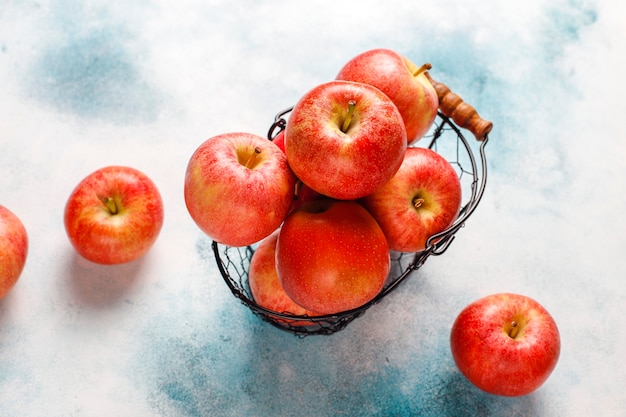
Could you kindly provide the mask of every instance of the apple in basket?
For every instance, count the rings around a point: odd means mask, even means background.
[[[285,150],[284,140],[285,138],[285,130],[283,129],[272,139],[273,143],[277,145],[283,152],[284,154]]]
[[[425,74],[430,67],[429,63],[419,67],[405,57],[389,49],[372,49],[356,56],[346,63],[335,78],[342,80],[354,81],[369,84],[379,89],[389,97],[396,105],[405,123],[408,142],[410,144],[420,139],[431,127],[436,117],[439,105],[437,93]]]
[[[306,315],[311,316],[317,315],[303,308],[288,297],[280,284],[276,270],[276,259],[275,255],[278,236],[278,231],[276,231],[260,242],[250,261],[248,275],[250,291],[255,302],[260,306],[274,312],[281,313],[287,313],[300,316]],[[274,316],[273,318],[278,321],[283,321],[293,326],[303,326],[315,324],[310,321],[305,321],[285,319]]]
[[[204,233],[217,242],[230,246],[246,246],[257,242],[270,235],[283,221],[291,207],[296,179],[287,162],[287,158],[277,145],[266,139],[250,133],[236,132],[222,134],[207,140],[198,147],[191,157],[186,172],[184,190],[185,203],[192,218]]]
[[[24,268],[28,254],[28,238],[26,230],[20,219],[11,211],[0,204],[0,299],[4,298],[14,286],[18,280]]]
[[[390,270],[390,258],[388,245],[382,230],[371,215],[360,205],[353,201],[343,201],[328,199],[311,201],[295,209],[286,219],[279,232],[276,250],[276,268],[281,285],[289,297],[302,307],[320,314],[333,314],[359,307],[373,299],[381,290]]]
[[[407,144],[405,127],[401,116],[393,102],[378,89],[366,84],[343,81],[332,81],[320,85],[307,92],[295,105],[287,122],[284,141],[287,159],[296,176],[304,183],[319,193],[339,200],[352,200],[372,193],[390,179],[400,166]]]
[[[432,150],[425,148],[411,147],[407,149],[401,167],[389,181],[375,192],[360,201],[379,223],[387,238],[391,250],[402,252],[416,252],[424,250],[428,237],[447,229],[456,219],[460,210],[462,193],[459,177],[454,168],[444,157]]]
[[[64,213],[64,225],[70,242],[79,254],[90,261],[101,264],[120,264],[134,260],[142,256],[150,249],[160,233],[164,216],[162,199],[156,185],[143,173],[133,168],[124,166],[109,166],[97,170],[86,177],[74,188],[67,201]]]
[[[488,393],[505,396],[521,396],[531,393],[545,382],[557,364],[560,352],[560,335],[555,321],[546,309],[532,298],[520,294],[502,293],[490,295],[475,301],[462,310],[454,322],[451,332],[450,340],[452,355],[459,369],[475,386]]]
[[[296,182],[293,198],[293,202],[289,211],[291,211],[297,207],[307,202],[322,198],[326,197],[325,196],[315,191],[298,179]],[[284,142],[285,134],[285,130],[282,130],[274,137],[273,142],[285,153]]]

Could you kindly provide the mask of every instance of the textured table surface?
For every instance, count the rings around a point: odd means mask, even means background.
[[[0,13],[0,202],[22,217],[31,241],[28,261],[20,281],[0,304],[0,415],[9,417],[156,416],[623,416],[626,409],[626,328],[623,324],[625,293],[626,139],[623,128],[626,60],[625,6],[610,0],[535,0],[521,4],[491,0],[479,4],[448,0],[423,4],[406,1],[287,2],[225,1],[43,1],[37,2],[1,1]],[[190,155],[205,138],[232,130],[265,134],[276,112],[293,104],[307,89],[333,78],[347,59],[374,46],[395,49],[419,63],[431,62],[434,74],[470,102],[496,126],[487,145],[489,178],[483,201],[444,256],[435,257],[391,295],[337,335],[297,338],[260,321],[230,295],[216,268],[209,245],[187,213],[182,196],[184,172]],[[538,300],[552,313],[561,330],[562,352],[555,372],[537,392],[522,398],[499,398],[479,392],[457,372],[448,349],[449,329],[458,312],[472,300],[499,291],[521,292]],[[164,198],[166,220],[159,239],[147,256],[126,266],[96,266],[76,256],[64,233],[62,217],[65,201],[78,181],[97,168],[113,164],[131,165],[154,179]]]

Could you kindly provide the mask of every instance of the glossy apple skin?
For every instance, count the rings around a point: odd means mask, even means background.
[[[292,111],[287,123],[285,135],[285,149],[288,161],[297,177],[318,193],[335,199],[352,200],[371,194],[388,180],[399,168],[407,145],[405,128],[400,114],[392,101],[379,90],[369,85],[342,81],[332,81],[313,88],[300,99]],[[351,99],[356,103],[352,122],[344,134],[342,127]]]
[[[280,231],[276,251],[276,268],[281,285],[289,297],[304,308],[322,314],[332,314],[357,308],[374,298],[381,290],[390,269],[389,249],[384,234],[372,216],[360,204],[350,201],[318,200],[306,204],[293,211],[286,219]]]
[[[0,299],[4,298],[15,285],[22,273],[27,259],[29,245],[27,232],[21,220],[11,211],[0,204]]]
[[[143,173],[133,168],[124,166],[109,166],[97,170],[86,177],[77,185],[70,195],[66,204],[64,214],[64,223],[67,235],[74,248],[83,257],[97,264],[121,264],[140,258],[152,247],[160,232],[164,218],[163,202],[160,193],[152,180]],[[115,199],[118,209],[117,213],[112,213],[102,200],[105,196]]]
[[[386,236],[391,249],[400,252],[418,252],[424,250],[429,237],[448,228],[458,217],[462,199],[462,191],[459,178],[451,164],[440,155],[430,149],[410,147],[406,151],[403,163],[392,179],[371,195],[364,198],[361,202],[379,223]],[[421,199],[417,208],[415,202]]]
[[[548,311],[535,300],[520,294],[502,293],[488,296],[473,302],[460,313],[453,325],[450,339],[452,355],[460,371],[475,385],[484,391],[495,395],[508,396],[520,396],[529,394],[541,386],[549,376],[557,364],[560,352],[560,336],[556,323]],[[518,324],[518,332],[513,339],[509,334],[513,320]]]
[[[277,313],[287,313],[300,316],[306,315],[313,316],[316,314],[303,308],[288,297],[280,284],[276,270],[276,247],[278,236],[277,230],[261,242],[255,251],[251,259],[248,273],[249,285],[254,301],[260,306]],[[292,326],[305,326],[314,324],[313,322],[307,321],[283,319],[275,317],[276,321],[283,321],[288,323]]]
[[[417,76],[412,75],[420,68],[410,60],[394,51],[380,48],[370,50],[356,56],[346,63],[337,75],[336,79],[360,82],[374,86],[386,94],[396,105],[404,120],[409,144],[414,143],[426,134],[432,125],[436,117],[439,104],[437,93],[430,82],[422,72]]]
[[[206,141],[198,147],[190,159],[186,172],[184,190],[185,202],[190,215],[203,232],[216,241],[229,246],[245,246],[258,242],[275,231],[285,218],[292,203],[296,178],[290,168],[283,152],[271,141],[250,133],[235,132],[218,135]],[[259,151],[255,157],[255,149]]]

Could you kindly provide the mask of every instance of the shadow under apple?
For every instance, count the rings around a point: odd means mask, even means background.
[[[518,417],[535,416],[537,413],[534,394],[518,397],[508,397],[492,395],[484,392],[473,385],[459,372],[454,369],[442,376],[441,384],[437,389],[437,414],[456,417],[467,416],[495,416]]]
[[[75,252],[70,259],[68,288],[71,294],[79,304],[95,308],[106,308],[122,302],[137,283],[142,268],[145,262],[146,256],[124,264],[114,265],[100,265],[87,260]]]
[[[0,299],[0,332],[4,329],[6,323],[10,321],[11,313],[11,309],[12,309],[11,305],[14,304],[13,298],[13,293],[10,291],[4,298]]]

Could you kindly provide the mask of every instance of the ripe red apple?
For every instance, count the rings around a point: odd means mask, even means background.
[[[280,283],[289,297],[304,308],[322,314],[332,314],[360,307],[375,297],[381,290],[390,269],[390,259],[389,250],[384,234],[372,216],[358,203],[351,201],[340,201],[327,199],[314,201],[301,206],[292,212],[285,221],[279,233],[276,251],[276,267]]]
[[[316,314],[303,308],[288,297],[281,285],[276,270],[276,259],[275,255],[278,236],[278,231],[276,231],[261,242],[255,251],[251,259],[248,273],[249,285],[254,301],[260,306],[272,311],[280,313],[287,313],[300,316],[304,315],[313,316]],[[310,321],[304,321],[275,318],[279,321],[283,320],[293,326],[305,326],[315,324]]]
[[[556,366],[560,352],[560,335],[556,324],[550,313],[536,301],[524,295],[505,293],[488,296],[473,302],[460,313],[453,325],[450,339],[452,354],[459,369],[474,385],[488,393],[505,396],[522,396],[530,393],[542,385]]]
[[[0,204],[0,299],[4,298],[14,286],[18,280],[24,268],[28,254],[28,238],[26,230],[23,224],[15,214],[5,207]]]
[[[64,219],[65,228],[70,241],[79,254],[90,261],[101,264],[121,264],[140,258],[151,248],[160,233],[164,216],[162,199],[156,185],[143,173],[133,168],[122,166],[109,166],[97,170],[86,177],[73,190],[65,206]]]
[[[379,90],[369,85],[344,81],[332,81],[313,88],[300,99],[293,109],[287,123],[285,137],[285,148],[288,161],[297,177],[314,190],[333,199],[352,200],[372,193],[390,179],[400,166],[407,145],[405,128],[401,116],[393,102]]]
[[[364,198],[361,202],[379,223],[387,238],[391,250],[402,252],[417,252],[423,250],[429,237],[446,229],[456,220],[460,209],[462,193],[460,181],[452,165],[439,154],[427,148],[409,147],[406,152],[403,163],[392,179],[371,195]]]
[[[229,246],[245,246],[258,242],[275,231],[285,218],[292,203],[296,179],[287,162],[286,156],[273,142],[253,134],[236,132],[218,135],[206,141],[198,147],[190,159],[186,173],[184,191],[186,206],[192,218],[204,233],[214,240]]]
[[[419,67],[410,60],[394,51],[387,49],[372,49],[356,56],[345,64],[338,74],[336,79],[360,82],[372,85],[386,94],[397,106],[405,123],[408,141],[409,145],[421,138],[430,129],[437,114],[439,103],[436,91],[424,74],[430,67],[429,63]]]
[[[283,128],[272,140],[274,144],[276,144],[285,154],[285,146],[284,142],[285,136],[285,131]]]

